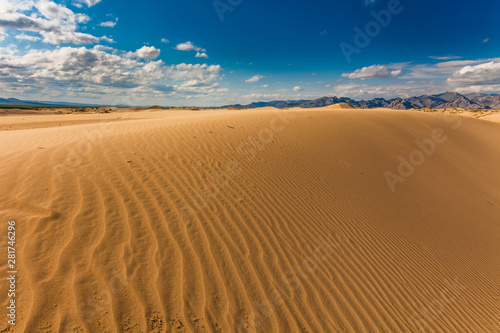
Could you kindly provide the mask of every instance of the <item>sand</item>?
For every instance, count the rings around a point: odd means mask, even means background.
[[[355,108],[351,105],[347,103],[335,103],[337,104],[333,104],[320,108],[323,109],[353,109]]]
[[[421,112],[385,110],[268,110],[159,111],[142,113],[94,115],[59,126],[58,121],[84,115],[30,116],[31,128],[0,131],[0,213],[2,246],[6,246],[7,221],[16,220],[17,315],[15,328],[7,324],[7,297],[2,295],[0,330],[35,332],[499,332],[500,229],[500,124],[481,119]],[[21,118],[4,117],[0,124],[17,126]],[[401,159],[417,162],[399,170]],[[6,296],[8,285],[3,277],[0,289]],[[7,272],[5,249],[0,270]]]

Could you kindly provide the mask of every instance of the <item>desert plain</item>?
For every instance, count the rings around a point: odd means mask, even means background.
[[[496,112],[479,113],[448,110],[427,113],[422,110],[352,109],[342,105],[316,109],[188,110],[141,109],[75,114],[5,114],[0,117],[0,235],[3,254],[7,246],[7,221],[16,221],[16,326],[9,325],[7,313],[9,281],[0,281],[2,296],[1,332],[486,332],[500,332],[500,118]],[[3,277],[8,270],[6,255],[0,261]]]

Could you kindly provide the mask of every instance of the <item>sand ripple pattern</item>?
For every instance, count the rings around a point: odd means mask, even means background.
[[[167,112],[158,112],[154,119],[136,119],[110,124],[85,124],[65,127],[0,132],[4,147],[0,153],[0,221],[15,219],[18,225],[19,307],[17,332],[500,332],[500,144],[500,125],[476,119],[462,119],[461,128],[454,130],[441,116],[399,111],[324,110],[256,111],[185,112],[172,118]],[[398,155],[407,156],[416,148],[414,140],[429,138],[434,128],[442,128],[449,138],[392,193],[387,185],[383,172],[398,170]],[[0,330],[9,328],[4,315],[0,316]],[[6,271],[6,262],[1,258],[0,272]],[[7,241],[2,229],[2,245]]]

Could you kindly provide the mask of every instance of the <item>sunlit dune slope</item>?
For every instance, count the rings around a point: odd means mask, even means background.
[[[15,219],[18,280],[17,332],[500,332],[499,282],[500,272],[500,124],[466,117],[404,111],[295,109],[287,110],[259,110],[184,112],[159,111],[148,113],[147,119],[124,119],[120,121],[0,132],[0,213],[2,244],[6,244],[7,221]],[[0,330],[8,327],[6,315],[0,316]],[[1,259],[0,271],[7,271],[7,260]],[[7,281],[1,280],[1,290],[8,290]]]

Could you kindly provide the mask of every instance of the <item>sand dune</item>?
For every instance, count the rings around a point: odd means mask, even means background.
[[[323,109],[353,109],[355,108],[351,105],[347,103],[335,103],[337,104],[333,104],[320,108]]]
[[[152,105],[154,106],[138,107],[126,107],[121,109],[129,112],[140,111],[157,110],[159,110],[164,109],[160,106],[158,105]]]
[[[406,111],[351,110],[342,113],[318,109],[314,110],[163,111],[132,114],[122,121],[109,121],[117,115],[94,115],[99,123],[35,126],[39,128],[0,132],[2,147],[0,154],[0,221],[17,221],[18,316],[15,332],[500,332],[499,284],[500,280],[500,124],[472,118]],[[33,125],[54,122],[53,116],[41,116]],[[1,314],[0,329],[7,329],[7,317]],[[2,224],[2,244],[6,244],[6,224]],[[0,269],[7,272],[7,263],[2,258]],[[5,292],[8,286],[3,278],[0,285]]]
[[[255,111],[279,111],[280,109],[274,107],[268,106],[264,107],[256,108],[252,109]]]

